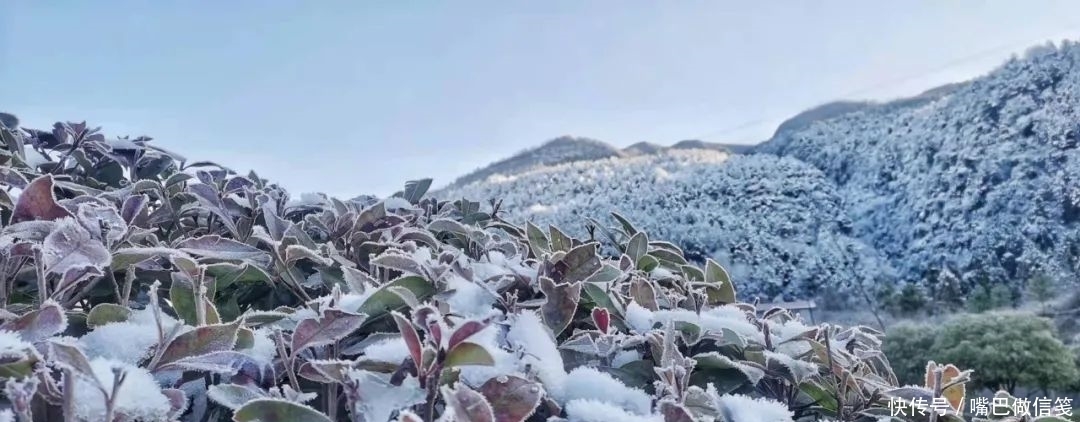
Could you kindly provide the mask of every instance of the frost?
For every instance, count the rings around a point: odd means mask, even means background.
[[[4,409],[0,411],[0,422],[16,422],[14,414],[10,409]]]
[[[611,421],[630,422],[663,422],[664,418],[659,415],[652,415],[644,416],[627,412],[621,408],[601,401],[583,399],[579,400],[574,400],[566,404],[566,413],[569,422],[607,422]]]
[[[262,363],[267,364],[273,361],[277,354],[277,348],[272,338],[270,330],[266,328],[261,328],[254,331],[254,341],[252,347],[247,350],[248,355]]]
[[[167,421],[171,408],[170,403],[151,374],[144,369],[118,361],[98,357],[90,362],[95,375],[106,391],[111,393],[115,381],[114,368],[121,370],[126,376],[118,391],[115,400],[115,410],[118,415],[124,415],[127,420],[136,420],[148,422]],[[90,421],[104,420],[106,409],[106,397],[98,387],[86,377],[80,377],[76,382],[75,397],[75,411],[79,418]]]

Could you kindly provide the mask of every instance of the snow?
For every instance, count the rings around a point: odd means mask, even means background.
[[[90,363],[95,375],[106,391],[111,393],[116,378],[112,369],[116,368],[123,372],[125,377],[117,392],[114,404],[116,413],[124,415],[129,419],[148,422],[167,421],[171,407],[169,400],[161,391],[160,387],[149,372],[144,369],[119,361],[102,358],[95,358]],[[75,412],[79,418],[91,421],[103,420],[106,412],[106,397],[94,382],[86,377],[78,377],[75,389]]]
[[[682,246],[689,258],[700,261],[712,256],[731,269],[743,297],[770,301],[780,293],[794,297],[816,292],[819,286],[846,287],[854,265],[874,261],[873,250],[846,247],[859,242],[841,233],[850,225],[834,187],[820,171],[797,160],[770,156],[734,156],[714,150],[672,150],[650,155],[627,157],[621,156],[533,167],[508,180],[478,181],[441,192],[444,198],[466,198],[483,202],[494,197],[503,201],[503,218],[515,223],[531,220],[543,227],[551,223],[579,238],[587,237],[583,217],[590,216],[607,222],[610,211],[618,211],[654,238],[664,238]]]
[[[880,105],[818,121],[778,136],[758,149],[762,152],[799,159],[823,171],[842,198],[852,222],[852,234],[883,256],[902,280],[949,295],[949,289],[967,290],[981,283],[1008,283],[1018,290],[1034,272],[1043,272],[1058,280],[1075,279],[1080,266],[1072,246],[1080,237],[1080,211],[1076,199],[1080,154],[1080,70],[1080,44],[1068,42],[1056,47],[1041,48],[1006,63],[988,75],[941,94]]]
[[[130,321],[105,324],[96,328],[79,339],[82,348],[90,358],[105,358],[112,359],[129,364],[138,364],[141,360],[149,355],[151,348],[158,343],[158,332],[155,325],[139,324]]]
[[[584,366],[576,368],[569,372],[560,391],[552,394],[559,402],[568,403],[582,399],[600,401],[616,406],[626,411],[640,415],[648,415],[651,411],[651,397],[642,390],[631,388],[606,373],[601,372],[593,368]]]
[[[623,409],[605,402],[585,399],[586,400],[575,400],[567,403],[566,408],[567,417],[569,422],[607,422],[611,421],[630,422],[663,422],[664,418],[659,415],[652,415],[644,416],[628,412]]]
[[[363,358],[381,362],[386,362],[398,364],[402,362],[405,357],[409,356],[408,348],[403,338],[398,337],[381,340],[368,346],[363,349]]]
[[[716,403],[722,414],[726,416],[726,420],[742,422],[781,422],[792,421],[793,415],[786,406],[778,402],[765,399],[757,399],[742,395],[734,394],[717,397]]]
[[[560,390],[566,378],[564,364],[551,331],[544,325],[539,315],[532,311],[521,311],[511,323],[506,339],[511,346],[513,350],[524,353],[519,363],[519,370],[525,373],[526,365],[530,366],[536,373],[537,377],[546,389],[553,395],[557,396],[561,394]]]
[[[646,333],[652,329],[653,321],[653,312],[648,309],[641,306],[635,301],[631,301],[627,306],[625,312],[625,320],[630,329],[637,333]]]

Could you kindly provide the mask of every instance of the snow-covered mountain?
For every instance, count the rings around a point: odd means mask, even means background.
[[[944,86],[911,98],[886,103],[836,102],[801,113],[779,127],[773,138],[752,149],[690,142],[667,147],[642,142],[620,150],[597,141],[562,138],[467,175],[439,193],[442,197],[502,198],[510,219],[549,222],[583,236],[585,216],[602,217],[615,208],[648,231],[677,242],[696,257],[713,256],[734,269],[744,291],[770,299],[777,294],[798,297],[814,296],[863,283],[895,287],[895,281],[913,282],[937,295],[961,293],[976,284],[1004,282],[1019,288],[1034,271],[1048,272],[1061,280],[1072,280],[1080,269],[1080,89],[1080,43],[1068,43],[1038,48],[973,81]]]
[[[818,286],[845,286],[853,280],[861,280],[880,266],[874,254],[849,235],[851,224],[832,183],[818,170],[796,160],[765,155],[736,155],[709,149],[667,149],[654,154],[565,163],[510,175],[494,175],[487,180],[440,192],[446,198],[503,199],[504,218],[517,222],[528,220],[541,224],[553,224],[580,237],[586,237],[586,216],[603,219],[612,211],[620,212],[655,238],[667,238],[683,247],[690,258],[714,257],[725,263],[740,280],[743,293],[767,301],[782,293],[790,298],[818,294]]]
[[[1059,47],[1041,47],[1007,63],[985,77],[924,95],[919,101],[896,102],[887,107],[869,107],[811,123],[802,128],[781,133],[755,150],[801,160],[825,172],[845,201],[847,212],[854,223],[853,234],[881,252],[906,279],[939,282],[937,273],[958,277],[966,285],[985,282],[1007,282],[1019,286],[1035,271],[1045,271],[1070,282],[1076,275],[1080,253],[1080,118],[1080,43],[1067,43]]]

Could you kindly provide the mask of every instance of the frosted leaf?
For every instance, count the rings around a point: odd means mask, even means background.
[[[101,242],[92,238],[89,232],[85,229],[72,218],[63,218],[58,220],[55,228],[43,241],[43,256],[45,265],[48,271],[56,274],[65,275],[72,271],[78,271],[90,268],[99,270],[109,264],[111,257],[108,251]]]
[[[794,358],[785,354],[768,351],[763,352],[769,363],[774,362],[778,363],[789,370],[798,383],[806,380],[819,372],[819,366],[814,363]]]
[[[366,420],[373,421],[388,421],[396,411],[410,407],[417,404],[424,403],[426,399],[426,393],[419,385],[418,380],[414,377],[407,377],[400,386],[391,385],[387,376],[363,370],[354,370],[349,373],[350,382],[355,382],[359,398],[355,404],[356,408],[352,410],[356,414],[363,414]]]
[[[617,368],[621,367],[626,364],[632,362],[643,359],[643,357],[640,351],[632,349],[622,350],[616,352],[611,362],[611,366]]]
[[[111,393],[115,380],[113,368],[118,368],[124,373],[125,378],[118,391],[114,403],[116,413],[123,416],[128,420],[136,420],[148,422],[168,421],[171,410],[171,404],[151,374],[144,369],[118,361],[98,357],[90,362],[94,374],[101,383],[103,388]],[[89,421],[99,421],[104,419],[106,410],[105,403],[106,397],[96,384],[82,376],[76,380],[75,391],[75,413],[79,418]]]
[[[629,422],[664,422],[663,416],[650,414],[645,416],[628,412],[619,407],[600,401],[584,399],[570,401],[566,404],[565,409],[568,422],[608,422],[612,421]]]
[[[87,203],[79,205],[75,216],[79,223],[95,238],[111,245],[123,238],[127,231],[127,225],[115,208],[95,205]],[[104,238],[100,237],[102,233],[106,236]]]
[[[561,389],[552,395],[560,402],[567,403],[581,399],[585,399],[605,402],[635,414],[646,415],[651,412],[651,397],[642,390],[629,387],[610,375],[589,367],[579,367],[572,370],[567,376]]]

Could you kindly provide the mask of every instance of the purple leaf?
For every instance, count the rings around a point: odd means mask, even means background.
[[[495,422],[522,422],[534,413],[541,400],[543,391],[539,384],[516,376],[508,376],[491,378],[480,387],[479,392],[487,399],[493,410]]]
[[[298,351],[309,347],[330,344],[342,339],[359,329],[365,319],[366,315],[347,312],[335,309],[327,309],[319,319],[310,318],[302,320],[297,324],[292,337],[292,351]]]
[[[459,422],[495,422],[492,406],[488,402],[484,396],[462,384],[458,384],[453,390],[446,387],[442,387],[442,395],[448,406],[454,410],[454,415]]]
[[[542,317],[545,323],[553,332],[557,336],[569,325],[576,311],[582,288],[582,282],[556,284],[550,277],[540,277],[539,282],[540,288],[545,297],[545,301],[541,308]]]
[[[43,262],[50,273],[58,274],[63,276],[63,280],[57,291],[64,291],[73,283],[87,274],[92,274],[92,270],[98,270],[99,275],[101,269],[109,265],[111,258],[110,253],[100,241],[93,239],[87,231],[73,219],[64,219],[59,221],[54,229],[43,241]]]
[[[130,225],[140,226],[135,221],[136,218],[140,218],[144,219],[146,217],[145,212],[149,198],[144,194],[129,196],[123,203],[121,210],[121,218]]]
[[[447,347],[451,350],[453,349],[462,342],[488,326],[488,322],[474,321],[467,321],[457,326],[450,338]]]
[[[206,184],[190,184],[188,187],[188,192],[195,196],[198,202],[210,212],[216,215],[234,237],[238,235],[238,229],[230,213],[216,191],[213,186]]]
[[[397,312],[390,312],[407,346],[414,364],[418,367],[422,364],[422,345],[418,333],[412,324],[403,316]]]
[[[157,364],[159,368],[168,364],[193,355],[202,355],[215,352],[232,350],[237,338],[237,332],[240,326],[238,322],[228,324],[210,325],[195,328],[180,335],[169,341]]]
[[[254,262],[266,264],[270,258],[267,252],[250,245],[216,235],[207,235],[196,238],[188,239],[175,244],[177,249],[191,254],[213,259],[236,261],[250,260]]]
[[[0,330],[12,331],[18,333],[23,340],[30,343],[34,343],[61,333],[66,329],[67,321],[63,308],[57,302],[49,300],[44,303],[40,309],[32,311],[14,320],[0,326]]]
[[[39,220],[55,220],[73,216],[70,212],[58,204],[53,192],[54,180],[51,175],[46,175],[37,178],[30,182],[20,195],[10,220],[12,224],[24,221]]]

